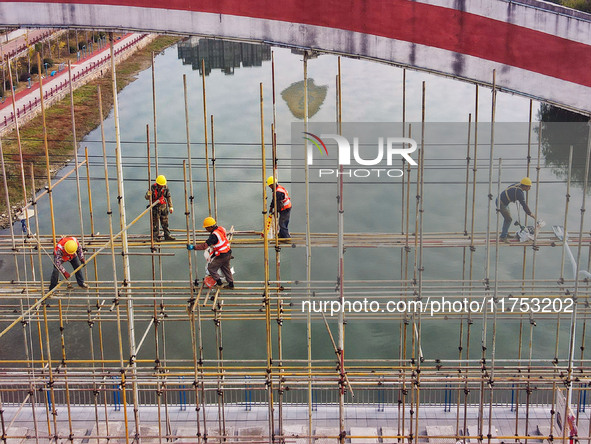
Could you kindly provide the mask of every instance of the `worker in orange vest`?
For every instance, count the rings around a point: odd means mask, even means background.
[[[279,217],[279,238],[291,238],[288,228],[290,218],[291,206],[292,208],[291,200],[286,189],[277,183],[277,182],[272,175],[267,178],[266,184],[270,187],[273,192],[273,197],[270,206],[270,213],[273,214],[275,203],[277,201],[277,209]]]
[[[169,229],[169,223],[168,219],[169,215],[173,213],[173,206],[170,191],[167,186],[167,181],[164,175],[160,175],[156,178],[156,182],[152,184],[151,189],[146,192],[145,199],[154,202],[158,202],[152,209],[152,223],[153,237],[155,241],[160,240],[159,231],[159,222],[162,226],[164,236],[164,240],[169,241],[175,240],[175,238],[171,236]]]
[[[223,284],[217,270],[221,270],[226,279],[227,283],[223,288],[230,289],[234,289],[234,283],[230,263],[232,257],[231,252],[230,243],[227,237],[225,228],[218,226],[216,220],[211,217],[206,217],[203,222],[203,226],[210,234],[207,240],[202,243],[194,245],[187,245],[187,250],[204,250],[211,246],[213,253],[214,259],[208,264],[207,269],[210,275],[216,282],[220,288]]]
[[[67,237],[63,237],[57,244],[54,251],[54,268],[51,277],[49,292],[57,285],[60,272],[63,274],[66,279],[69,279],[70,275],[65,269],[63,265],[64,262],[70,262],[74,270],[82,264],[85,264],[85,260],[83,251],[78,241],[75,237],[69,236]],[[84,278],[81,270],[78,270],[75,274],[78,285],[82,288],[88,288],[88,285],[84,282]]]

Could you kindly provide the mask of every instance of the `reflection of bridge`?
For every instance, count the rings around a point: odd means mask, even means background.
[[[108,2],[48,0],[44,2],[22,2],[0,1],[0,22],[10,26],[98,27],[221,36],[329,51],[376,59],[444,74],[485,84],[492,83],[492,71],[496,69],[496,85],[501,88],[582,111],[591,113],[591,16],[537,0],[506,1],[396,0],[375,0],[353,1],[345,4],[307,0],[290,0],[278,2],[243,0],[186,2],[182,0],[159,1],[151,0],[115,0]]]

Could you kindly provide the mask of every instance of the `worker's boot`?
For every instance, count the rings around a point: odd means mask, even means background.
[[[219,279],[216,281],[216,285],[219,287],[223,287],[223,283],[221,279]]]
[[[168,226],[164,227],[163,228],[164,236],[164,240],[167,241],[174,241],[175,239],[171,234],[168,228]]]
[[[234,283],[232,282],[233,283],[229,283],[222,288],[226,289],[230,289],[230,290],[234,289]]]

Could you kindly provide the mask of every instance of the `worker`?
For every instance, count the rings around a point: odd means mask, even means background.
[[[156,179],[156,181],[146,193],[145,197],[146,201],[151,199],[151,202],[158,202],[152,209],[152,223],[153,237],[155,241],[160,241],[159,230],[159,222],[162,226],[162,229],[164,233],[164,241],[172,241],[176,239],[170,235],[168,223],[168,215],[173,213],[173,207],[170,192],[167,186],[167,181],[164,175],[159,175]]]
[[[510,202],[519,202],[528,216],[532,217],[535,224],[535,219],[525,200],[525,194],[523,193],[530,190],[532,183],[531,179],[528,177],[524,177],[519,183],[515,183],[506,188],[497,199],[496,202],[498,210],[504,218],[502,229],[499,239],[500,242],[508,243],[509,242],[507,238],[509,228],[511,224],[512,219],[509,207]]]
[[[78,241],[75,237],[70,236],[68,237],[63,237],[57,244],[54,251],[54,268],[51,277],[49,291],[50,291],[57,285],[60,272],[63,274],[66,279],[69,279],[70,275],[65,269],[63,265],[64,262],[68,262],[72,265],[73,269],[79,268],[81,264],[85,264],[85,260],[83,251]],[[78,285],[82,288],[88,288],[88,285],[84,282],[84,278],[81,270],[78,270],[75,274]]]
[[[277,183],[273,176],[269,176],[266,182],[273,192],[273,197],[270,206],[270,213],[273,214],[274,210],[275,202],[277,202],[277,209],[279,216],[279,238],[291,238],[288,228],[290,217],[291,208],[292,208],[291,200],[286,189]]]
[[[216,220],[211,217],[206,217],[203,222],[203,227],[211,234],[205,242],[194,245],[187,244],[187,250],[204,250],[211,246],[213,251],[212,254],[214,257],[207,266],[209,274],[220,288],[223,284],[217,270],[221,270],[226,279],[227,283],[223,288],[228,289],[234,289],[234,283],[230,263],[232,256],[232,251],[230,247],[230,243],[227,237],[225,228],[218,226]]]

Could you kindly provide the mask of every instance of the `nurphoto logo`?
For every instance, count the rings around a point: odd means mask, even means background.
[[[319,150],[321,156],[327,157],[330,153],[324,140],[333,139],[337,145],[337,155],[339,168],[334,169],[328,168],[318,168],[318,178],[334,176],[335,177],[343,176],[360,178],[373,177],[388,177],[393,178],[402,177],[404,173],[402,169],[382,168],[376,167],[384,163],[389,167],[399,162],[402,157],[409,165],[416,166],[417,164],[411,155],[417,148],[417,142],[413,139],[405,137],[378,137],[377,142],[377,154],[374,149],[369,159],[366,152],[364,159],[360,151],[359,137],[353,137],[352,145],[345,136],[334,134],[321,134],[320,137],[312,133],[303,132],[307,144],[306,161],[308,165],[314,165],[314,146]],[[359,166],[365,168],[351,168],[341,169],[340,166]],[[366,168],[371,166],[375,168]]]

